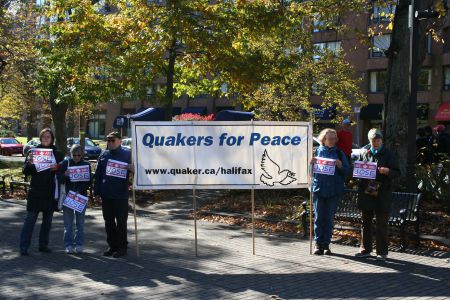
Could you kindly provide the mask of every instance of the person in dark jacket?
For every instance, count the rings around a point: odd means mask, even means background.
[[[29,151],[23,167],[23,173],[27,176],[31,176],[30,188],[27,197],[27,213],[21,233],[20,240],[20,254],[23,256],[28,256],[28,250],[30,246],[33,230],[40,211],[43,214],[39,237],[39,251],[47,253],[52,251],[48,248],[49,240],[49,234],[52,222],[53,213],[57,208],[57,199],[59,195],[58,190],[58,183],[56,177],[56,173],[59,167],[58,163],[63,159],[63,154],[57,150],[54,144],[54,133],[48,128],[41,130],[39,135],[40,143],[35,149],[51,149],[54,159],[49,168],[38,172],[35,165],[36,161],[33,160],[35,150]]]
[[[329,247],[331,240],[334,225],[333,221],[335,212],[338,204],[344,191],[344,180],[348,174],[350,169],[345,153],[337,149],[336,144],[338,140],[336,130],[327,128],[321,131],[318,138],[321,145],[316,151],[315,157],[312,162],[319,158],[323,158],[332,159],[335,169],[334,175],[327,175],[314,172],[313,185],[313,198],[315,218],[314,223],[315,244],[314,255],[320,255],[325,254],[330,255],[331,251]]]
[[[102,254],[106,256],[121,257],[127,255],[127,229],[128,207],[128,188],[129,172],[132,171],[131,162],[131,152],[121,147],[121,135],[117,132],[113,132],[107,135],[107,149],[99,157],[95,174],[94,193],[97,202],[101,200],[103,215],[105,222],[105,227],[109,249]]]
[[[89,162],[83,160],[82,157],[83,150],[81,146],[75,143],[70,150],[71,156],[68,160],[64,160],[61,164],[61,167],[58,173],[61,183],[65,183],[65,189],[66,195],[70,191],[86,196],[88,190],[91,185],[91,168]],[[66,254],[81,253],[83,252],[84,238],[84,223],[86,207],[83,212],[78,212],[68,207],[63,206],[64,232],[63,240]],[[88,166],[89,173],[88,178],[82,181],[71,181],[69,174],[68,167]],[[75,240],[73,237],[73,225],[74,217],[75,215],[76,231]]]
[[[372,221],[375,213],[376,219],[376,252],[378,260],[386,260],[388,253],[388,223],[389,215],[392,204],[393,178],[398,177],[400,173],[397,159],[393,152],[392,152],[383,145],[383,135],[379,129],[374,128],[369,131],[368,136],[371,148],[361,154],[358,160],[360,161],[373,162],[377,163],[377,171],[375,180],[365,179],[360,179],[358,187],[358,207],[362,212],[362,240],[360,250],[355,256],[360,257],[370,257],[372,250]]]

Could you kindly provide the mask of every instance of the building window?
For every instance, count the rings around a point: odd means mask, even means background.
[[[418,81],[418,91],[429,91],[431,88],[431,79],[432,73],[431,68],[421,68]]]
[[[383,35],[377,35],[372,37],[372,44],[373,46],[371,50],[370,55],[371,58],[384,57],[385,55],[385,51],[389,48],[391,40],[391,35],[389,34],[385,34]]]
[[[333,41],[331,42],[316,43],[315,42],[314,47],[317,53],[314,55],[314,59],[320,59],[320,53],[323,53],[325,49],[334,53],[337,53],[341,48],[341,41]]]
[[[104,139],[105,137],[106,121],[106,113],[102,112],[99,112],[92,115],[89,120],[88,127],[88,133],[90,138],[100,139]]]
[[[448,27],[443,30],[443,34],[444,44],[443,43],[444,52],[450,52],[450,27]]]
[[[313,32],[318,32],[330,30],[339,26],[340,20],[338,17],[334,17],[333,19],[329,20],[322,20],[317,16],[316,16],[313,21]]]
[[[445,67],[444,70],[444,87],[443,87],[445,91],[450,91],[450,67]]]
[[[388,5],[374,5],[372,13],[372,21],[373,23],[382,22],[386,22],[390,21],[390,16],[394,14],[395,12],[395,7],[396,6],[387,4]]]
[[[369,88],[369,92],[372,93],[382,93],[385,91],[386,79],[387,74],[386,70],[382,70],[380,71],[371,71],[369,74],[369,81],[370,79]]]

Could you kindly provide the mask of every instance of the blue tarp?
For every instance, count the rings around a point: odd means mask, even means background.
[[[231,110],[222,110],[215,116],[214,121],[248,121],[253,119],[254,115],[254,113],[250,112],[237,111]]]
[[[164,110],[164,108],[147,108],[147,109],[132,115],[130,115],[130,120],[139,121],[164,121],[165,117]],[[117,116],[113,123],[113,128],[125,128],[129,127],[127,116],[122,115],[118,116]]]

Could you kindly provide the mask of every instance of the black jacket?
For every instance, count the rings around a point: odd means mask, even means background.
[[[55,190],[56,184],[55,179],[56,171],[51,171],[49,169],[39,172],[36,171],[35,165],[28,162],[28,158],[27,156],[23,168],[23,173],[27,176],[31,176],[30,187],[27,197],[27,210],[35,212],[49,212],[55,210],[57,207],[57,203],[55,200]],[[64,156],[60,151],[58,151],[54,145],[46,147],[39,145],[35,148],[47,148],[53,150],[53,154],[57,163],[63,160]]]
[[[82,195],[87,196],[87,192],[91,185],[92,179],[90,163],[82,160],[76,163],[70,157],[70,159],[62,161],[61,166],[58,172],[58,179],[61,184],[65,184],[65,191],[67,194],[70,190],[78,193]],[[89,166],[90,181],[71,182],[70,177],[65,175],[65,173],[69,167],[80,166],[84,165]]]
[[[391,208],[392,200],[393,185],[392,180],[400,175],[400,172],[397,159],[393,152],[387,149],[384,146],[377,154],[373,155],[370,149],[362,153],[359,158],[360,161],[377,162],[377,167],[388,167],[390,170],[388,175],[382,175],[377,171],[376,181],[381,183],[381,188],[380,186],[378,197],[373,197],[364,193],[369,181],[368,179],[360,179],[358,187],[358,207],[362,210],[380,210],[388,212]]]

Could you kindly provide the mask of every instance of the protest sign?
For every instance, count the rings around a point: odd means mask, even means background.
[[[73,191],[69,191],[67,194],[65,199],[63,205],[69,208],[73,209],[78,212],[83,212],[86,206],[89,199],[89,198],[80,194],[76,193]]]
[[[107,163],[106,170],[106,175],[125,179],[127,175],[127,171],[128,163],[123,162],[111,159],[109,159]]]
[[[85,165],[81,166],[74,166],[68,167],[70,181],[73,182],[86,181],[90,181],[90,174],[89,167],[88,165]]]
[[[332,175],[336,174],[335,173],[335,160],[326,158],[316,157],[314,160],[313,172],[317,174]]]
[[[357,178],[370,179],[376,179],[377,165],[378,164],[373,162],[355,161],[354,164],[353,177]]]

